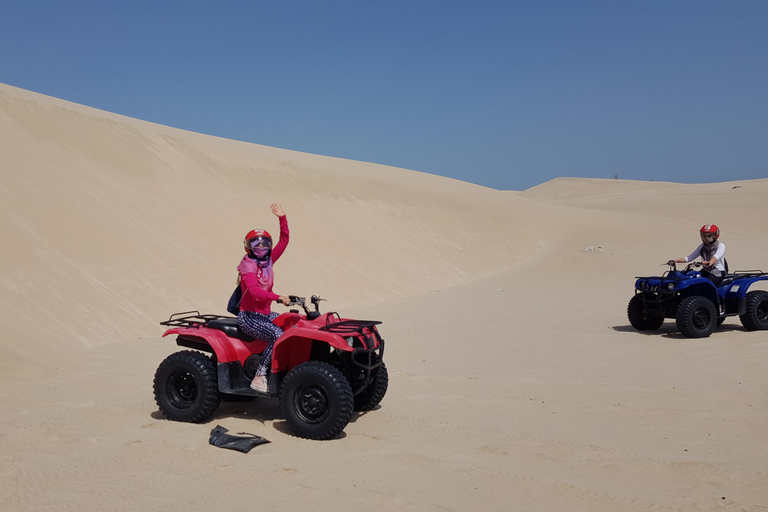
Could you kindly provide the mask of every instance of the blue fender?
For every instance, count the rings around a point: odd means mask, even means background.
[[[702,296],[708,299],[717,305],[719,301],[718,296],[718,290],[710,280],[704,277],[695,277],[678,282],[680,284],[675,287],[675,291],[681,294],[681,296],[686,297],[696,295]]]
[[[737,279],[730,284],[723,288],[722,294],[730,298],[738,299],[745,298],[750,286],[758,281],[764,280],[768,280],[768,275],[764,276],[753,276]]]

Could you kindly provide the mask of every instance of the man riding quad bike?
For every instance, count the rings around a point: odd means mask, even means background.
[[[630,323],[635,329],[642,331],[659,329],[665,318],[674,318],[678,328],[683,335],[690,338],[708,337],[728,316],[738,316],[747,331],[768,330],[768,291],[758,290],[748,292],[749,287],[755,282],[768,279],[768,274],[759,270],[739,271],[726,275],[717,287],[700,272],[701,262],[689,263],[682,271],[677,270],[675,261],[669,261],[670,269],[661,276],[636,278],[635,293],[629,303],[627,312]]]
[[[378,321],[342,319],[336,312],[320,314],[318,305],[322,299],[314,295],[311,299],[315,311],[308,310],[303,297],[290,296],[290,305],[302,306],[304,314],[295,309],[278,316],[274,321],[284,332],[274,345],[269,382],[269,396],[278,399],[288,425],[297,436],[313,439],[329,439],[340,433],[350,421],[353,411],[367,411],[373,409],[384,397],[388,384],[388,375],[383,360],[384,342],[377,329]],[[203,315],[196,311],[173,314],[162,324],[169,327],[162,336],[176,334],[176,344],[193,349],[170,354],[159,366],[154,379],[155,399],[162,413],[171,420],[199,423],[205,422],[214,414],[222,397],[236,395],[248,397],[265,396],[249,387],[267,343],[244,334],[239,328],[235,317]]]

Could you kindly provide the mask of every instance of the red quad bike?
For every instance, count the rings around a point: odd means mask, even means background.
[[[288,425],[296,436],[312,439],[328,439],[337,435],[346,427],[354,411],[369,411],[383,399],[388,386],[388,374],[383,361],[384,341],[375,327],[382,322],[344,319],[335,312],[320,314],[318,304],[322,299],[312,295],[313,312],[308,309],[302,297],[291,296],[289,306],[296,305],[303,307],[304,315],[294,309],[277,317],[273,322],[285,332],[275,343],[269,379],[269,396],[278,399]],[[207,421],[214,413],[223,397],[231,396],[246,397],[267,396],[249,388],[267,343],[248,336],[239,330],[236,317],[200,314],[197,310],[174,314],[162,324],[169,327],[162,336],[175,334],[177,345],[193,349],[173,353],[159,365],[154,378],[155,399],[161,412],[170,420],[199,423]]]

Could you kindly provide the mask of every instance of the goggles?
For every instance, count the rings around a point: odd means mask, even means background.
[[[263,237],[259,237],[249,241],[249,245],[252,250],[258,247],[271,248],[272,242],[270,238]]]

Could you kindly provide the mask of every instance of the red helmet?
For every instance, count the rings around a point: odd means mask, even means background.
[[[264,230],[259,229],[255,230],[252,230],[248,232],[244,239],[244,248],[246,253],[251,253],[251,246],[256,240],[263,239],[269,242],[267,246],[271,248],[272,239],[270,234]]]
[[[713,224],[708,224],[703,226],[700,230],[700,234],[702,241],[705,245],[711,245],[719,238],[720,232],[719,228]]]

